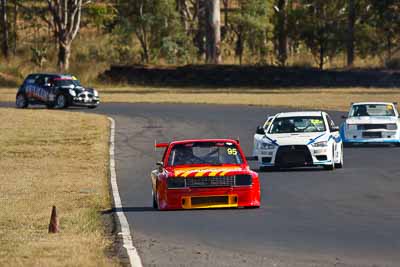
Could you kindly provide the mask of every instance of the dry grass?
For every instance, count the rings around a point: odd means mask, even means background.
[[[106,256],[105,252],[111,241],[105,237],[105,231],[99,211],[111,208],[107,181],[108,167],[108,122],[104,116],[41,110],[0,109],[0,171],[0,205],[2,209],[0,219],[0,266],[108,266],[118,265],[117,261]],[[56,205],[59,213],[61,233],[52,235],[47,233],[52,204]]]
[[[400,102],[400,88],[387,89],[381,88],[336,88],[328,89],[324,88],[304,89],[251,89],[247,88],[233,89],[194,89],[186,88],[182,89],[168,88],[132,87],[122,86],[124,87],[103,88],[99,88],[102,102],[159,103],[186,103],[219,104],[237,104],[284,107],[311,109],[338,110],[347,111],[351,102],[364,101],[379,101]],[[14,101],[16,89],[0,89],[0,101]]]

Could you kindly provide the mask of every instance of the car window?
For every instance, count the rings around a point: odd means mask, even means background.
[[[326,131],[325,124],[322,116],[306,116],[302,117],[299,116],[295,117],[289,117],[277,118],[274,120],[269,128],[269,134],[290,133],[313,132],[322,132]]]
[[[330,116],[328,115],[326,115],[327,121],[329,125],[330,130],[331,130],[335,127],[336,127],[335,123],[334,122]]]
[[[268,130],[269,125],[270,125],[273,118],[274,117],[268,117],[268,118],[264,124],[263,128],[266,130],[267,128]]]
[[[168,165],[172,166],[204,164],[207,165],[236,164],[242,164],[242,157],[236,145],[232,143],[228,142],[193,142],[195,143],[179,144],[174,146],[169,154]]]
[[[394,108],[392,104],[361,104],[359,105],[353,105],[349,116],[351,117],[372,116],[395,116],[395,113]]]
[[[43,86],[45,82],[45,80],[44,76],[38,76],[35,81],[35,84],[41,86]]]

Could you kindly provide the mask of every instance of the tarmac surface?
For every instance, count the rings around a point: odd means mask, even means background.
[[[101,104],[98,109],[88,111],[112,116],[116,122],[116,169],[119,188],[125,214],[131,227],[134,241],[145,266],[364,266],[400,266],[400,148],[387,146],[373,146],[344,148],[344,168],[333,171],[327,171],[317,168],[267,172],[260,173],[262,200],[260,209],[222,209],[160,212],[152,209],[150,171],[156,168],[155,163],[161,159],[161,152],[154,152],[154,140],[161,142],[189,138],[239,138],[244,152],[251,156],[254,133],[257,125],[261,125],[268,116],[286,109],[248,106],[232,106],[175,104]],[[342,112],[329,112],[338,125],[341,121]]]

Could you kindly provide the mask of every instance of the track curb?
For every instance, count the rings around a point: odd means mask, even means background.
[[[130,265],[134,267],[141,267],[143,266],[139,255],[136,248],[133,244],[132,237],[127,219],[123,211],[123,207],[118,188],[116,172],[115,167],[115,121],[112,117],[108,117],[111,123],[110,128],[109,152],[110,160],[109,169],[110,167],[110,180],[112,192],[115,213],[116,213],[120,227],[120,231],[118,234],[122,239],[123,246],[126,250],[128,257]]]

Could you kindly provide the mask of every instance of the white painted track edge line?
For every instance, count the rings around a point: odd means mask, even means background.
[[[128,222],[124,213],[122,209],[122,204],[118,188],[115,166],[115,121],[112,117],[108,117],[111,123],[110,128],[110,142],[109,146],[110,162],[110,180],[111,184],[114,203],[114,207],[120,224],[121,232],[123,242],[123,246],[126,250],[128,255],[130,265],[133,267],[141,267],[143,266],[139,255],[136,248],[134,247],[130,230]]]

